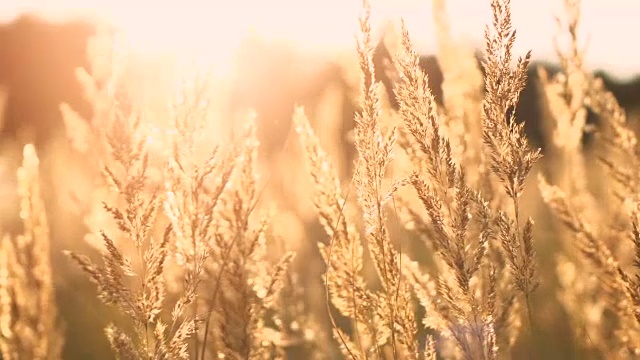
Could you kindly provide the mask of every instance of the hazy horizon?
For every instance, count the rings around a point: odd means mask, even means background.
[[[63,21],[71,17],[98,13],[128,24],[139,23],[140,18],[144,19],[146,27],[153,29],[153,24],[163,29],[169,20],[195,31],[212,30],[230,38],[238,37],[252,29],[267,38],[285,40],[298,47],[322,53],[347,50],[353,47],[353,35],[356,29],[361,0],[327,0],[323,1],[297,0],[274,0],[270,1],[242,0],[217,8],[203,6],[201,0],[182,0],[179,6],[168,7],[156,4],[135,8],[125,1],[116,6],[117,1],[99,0],[39,0],[5,1],[0,6],[0,21],[6,22],[26,12],[35,12],[49,19]],[[613,77],[628,78],[640,75],[640,50],[629,43],[629,25],[640,16],[640,3],[624,0],[583,0],[581,31],[584,39],[589,38],[586,65],[590,70],[604,70]],[[513,25],[517,29],[516,54],[521,55],[531,49],[534,60],[557,62],[553,46],[553,37],[556,31],[554,17],[561,9],[561,0],[542,0],[536,1],[512,0]],[[372,0],[373,22],[381,28],[386,21],[404,18],[420,52],[431,55],[434,51],[435,39],[431,15],[431,0]],[[447,0],[451,28],[455,36],[482,50],[485,25],[491,20],[488,0]],[[167,29],[163,36],[172,36]]]

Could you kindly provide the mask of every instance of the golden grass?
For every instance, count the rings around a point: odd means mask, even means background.
[[[271,194],[269,170],[283,164],[261,163],[257,113],[246,116],[243,126],[231,125],[226,141],[210,141],[215,108],[207,75],[197,70],[185,77],[179,92],[155,112],[169,115],[156,120],[141,100],[130,53],[109,47],[111,37],[101,33],[91,42],[93,68],[78,70],[78,77],[95,109],[93,119],[80,119],[69,106],[61,105],[72,148],[89,158],[94,189],[82,199],[88,239],[100,252],[93,255],[65,252],[96,285],[98,298],[117,312],[104,330],[116,359],[329,359],[497,359],[546,357],[541,296],[553,296],[570,322],[575,353],[595,358],[632,359],[640,355],[640,281],[636,272],[640,264],[640,150],[623,110],[601,81],[585,71],[578,38],[580,1],[564,0],[566,12],[558,32],[571,38],[569,49],[557,48],[563,71],[554,77],[540,73],[554,158],[546,159],[530,146],[514,110],[526,83],[530,54],[516,58],[509,0],[490,0],[493,20],[486,28],[484,58],[479,67],[472,52],[451,38],[444,1],[436,0],[434,6],[445,102],[437,104],[404,24],[397,38],[384,40],[395,54],[385,70],[392,79],[398,109],[390,107],[382,83],[377,81],[368,4],[365,0],[356,50],[360,85],[353,140],[357,156],[349,179],[334,150],[322,146],[338,142],[324,138],[302,106],[295,107],[289,139],[303,160],[310,185],[307,190],[318,219],[309,223],[301,209],[287,209],[287,197],[296,195],[296,187]],[[56,309],[51,260],[52,247],[40,188],[39,163],[34,147],[27,144],[18,177],[22,235],[4,235],[0,252],[0,347],[3,359],[61,359],[64,328]],[[582,147],[588,109],[603,121],[593,150],[607,174],[596,185],[588,183],[590,153]],[[550,238],[538,236],[525,194],[538,191],[559,226]],[[556,274],[539,268],[541,241],[557,243]],[[303,280],[305,267],[314,255],[324,264],[323,276],[306,285]],[[303,233],[294,229],[312,228],[317,220],[323,232]],[[322,289],[323,299],[312,298],[314,283]],[[540,170],[537,163],[544,162],[551,171]],[[299,218],[282,216],[299,210]],[[538,187],[529,179],[538,172]]]

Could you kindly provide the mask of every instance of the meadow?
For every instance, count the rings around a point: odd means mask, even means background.
[[[305,86],[311,60],[292,71],[296,54],[284,51],[270,57],[259,42],[250,43],[235,61],[246,62],[243,73],[231,79],[203,59],[183,53],[148,56],[113,29],[98,26],[87,45],[88,63],[76,68],[74,76],[90,109],[79,109],[71,100],[54,104],[61,126],[14,130],[12,142],[0,142],[2,213],[0,232],[0,359],[637,359],[640,355],[640,148],[634,111],[618,100],[604,79],[583,66],[589,54],[580,40],[580,0],[562,0],[557,29],[557,67],[554,71],[531,64],[531,53],[514,53],[518,38],[508,0],[484,0],[494,16],[487,25],[481,53],[453,37],[444,0],[433,0],[433,22],[437,36],[438,89],[433,82],[405,24],[390,25],[383,37],[372,34],[370,16],[377,9],[364,0],[352,53],[334,61],[330,71],[309,75],[321,86]],[[520,97],[533,81],[539,96],[519,108]],[[294,100],[281,101],[273,95],[280,88],[287,88]],[[0,92],[0,111],[12,99]]]

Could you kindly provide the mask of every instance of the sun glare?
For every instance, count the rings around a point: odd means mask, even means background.
[[[253,0],[241,0],[227,4],[213,3],[196,0],[168,1],[164,3],[145,6],[132,6],[130,2],[121,1],[92,0],[91,6],[94,16],[116,30],[120,45],[135,63],[134,79],[130,79],[146,108],[153,109],[149,117],[154,119],[154,126],[163,127],[167,113],[167,98],[172,98],[184,88],[183,77],[193,77],[194,71],[207,76],[207,81],[212,83],[213,98],[218,99],[225,96],[224,89],[232,84],[241,71],[251,71],[241,67],[256,60],[238,62],[239,51],[245,40],[260,40],[281,45],[289,45],[297,51],[327,54],[340,47],[347,48],[352,47],[357,27],[357,19],[362,3],[358,0],[332,0],[321,2],[282,0],[265,1]],[[227,122],[219,120],[215,110],[210,112],[210,122],[217,125],[216,131],[222,132]],[[224,117],[224,106],[220,105],[220,118]]]
[[[114,3],[110,5],[108,21],[117,29],[129,51],[136,55],[144,58],[153,59],[168,57],[182,59],[196,59],[200,62],[206,61],[215,73],[221,75],[228,73],[232,64],[233,55],[247,32],[247,28],[238,21],[238,16],[227,8],[225,16],[210,9],[194,6],[182,6],[175,1],[174,6],[165,5],[132,11],[127,4],[118,5]]]
[[[353,36],[357,30],[357,18],[361,8],[361,0],[328,0],[322,1],[300,0],[238,0],[231,2],[192,0],[167,0],[163,2],[111,0],[35,0],[11,1],[0,5],[0,14],[11,17],[12,13],[36,12],[50,19],[67,19],[71,17],[87,17],[106,22],[119,30],[132,50],[138,55],[157,56],[169,55],[192,56],[208,60],[221,71],[230,66],[235,51],[248,35],[274,41],[289,43],[298,50],[322,53],[353,47]],[[374,23],[381,12],[374,14]],[[384,1],[376,0],[373,4]]]
[[[107,19],[125,31],[138,52],[150,54],[167,53],[198,53],[200,57],[207,57],[221,69],[230,65],[233,51],[248,33],[257,34],[269,40],[290,42],[299,50],[323,54],[353,50],[353,36],[357,29],[357,16],[361,7],[361,0],[236,0],[232,1],[172,0],[153,2],[145,0],[130,1],[118,0],[0,0],[0,21],[8,21],[22,13],[37,12],[48,18],[64,20],[74,15]],[[589,62],[591,67],[600,68],[621,76],[628,76],[638,72],[638,51],[617,41],[610,41],[628,33],[628,27],[640,12],[640,3],[627,0],[583,0],[583,34],[589,38]],[[555,59],[555,50],[548,40],[556,33],[555,18],[562,2],[558,0],[512,1],[514,24],[518,31],[517,53],[532,50],[535,59]],[[373,29],[379,28],[386,20],[404,18],[420,52],[433,53],[436,46],[431,10],[432,0],[371,0]],[[491,21],[490,10],[483,1],[447,0],[452,32],[478,47],[482,47],[485,25]]]
[[[68,8],[68,13],[88,14],[115,27],[124,38],[131,51],[139,55],[154,57],[170,55],[183,57],[187,56],[209,61],[220,72],[228,71],[235,53],[242,41],[250,35],[271,41],[289,43],[301,51],[324,52],[353,44],[353,35],[357,29],[357,18],[362,2],[355,0],[330,0],[321,2],[304,0],[275,0],[271,1],[251,0],[240,0],[229,3],[214,3],[197,0],[168,1],[160,3],[141,2],[134,5],[128,1],[89,0],[76,7],[77,0],[58,0],[48,6],[51,10],[41,7],[40,12],[61,13]]]

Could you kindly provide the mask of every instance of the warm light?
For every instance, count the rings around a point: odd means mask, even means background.
[[[222,75],[229,72],[234,53],[247,32],[248,24],[244,24],[237,11],[228,7],[221,12],[210,6],[206,7],[189,1],[172,1],[162,4],[136,7],[127,2],[113,1],[105,5],[106,10],[100,16],[107,15],[108,20],[120,34],[128,51],[137,56],[151,60],[167,57],[176,57],[180,60],[197,59],[199,63],[206,62],[216,74]]]
[[[0,22],[9,21],[21,13],[37,12],[49,19],[68,20],[72,16],[108,18],[121,26],[130,36],[137,49],[151,53],[162,51],[184,52],[197,50],[216,60],[220,67],[230,59],[229,53],[236,47],[239,39],[252,31],[267,39],[291,42],[296,48],[325,55],[338,51],[353,51],[358,16],[362,0],[165,0],[151,2],[146,0],[0,0]],[[590,39],[587,62],[591,67],[604,69],[617,75],[626,76],[640,73],[639,61],[640,51],[621,40],[629,34],[629,27],[640,14],[640,2],[627,0],[583,0],[583,36]],[[541,0],[537,1],[512,1],[514,27],[518,30],[517,53],[521,54],[531,48],[534,59],[556,60],[551,39],[556,31],[554,17],[560,9],[561,0]],[[431,16],[432,0],[371,0],[374,28],[382,26],[385,19],[404,17],[419,50],[426,53],[433,53],[436,47],[433,23]],[[459,36],[467,39],[481,50],[483,45],[484,26],[491,20],[488,0],[446,0],[452,31]]]

